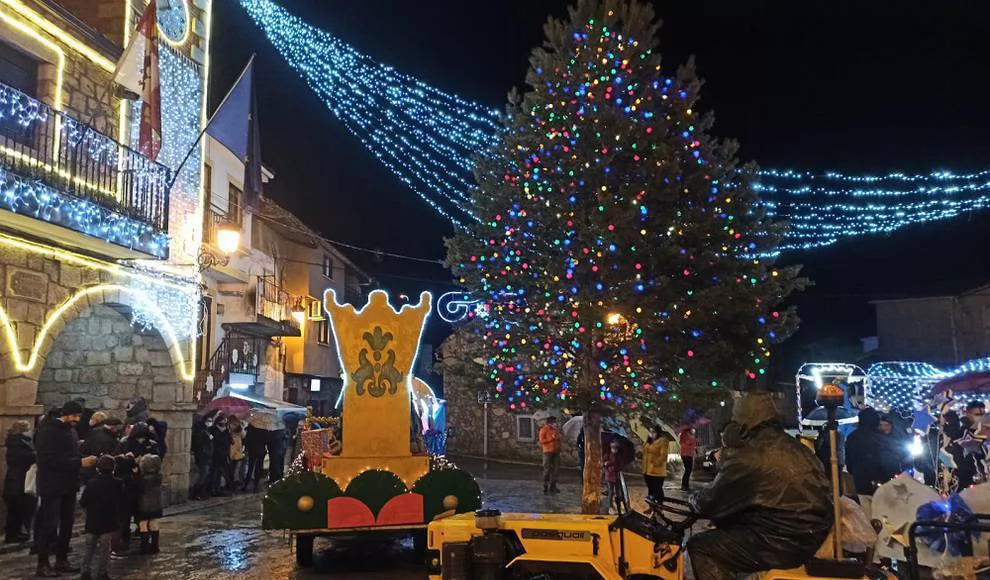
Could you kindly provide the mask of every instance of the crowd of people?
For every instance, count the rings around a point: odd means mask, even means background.
[[[5,543],[33,543],[31,551],[37,556],[37,577],[54,577],[81,572],[81,580],[108,580],[108,562],[113,557],[125,557],[130,549],[134,524],[141,554],[153,554],[159,551],[158,519],[162,516],[163,460],[167,452],[167,423],[151,417],[145,399],[137,399],[128,404],[124,420],[104,412],[86,409],[84,400],[76,399],[51,409],[33,425],[26,421],[15,422],[6,435],[6,471],[3,494],[8,514],[5,529]],[[68,560],[69,546],[76,517],[77,498],[85,513],[85,549],[81,567]]]
[[[198,477],[192,488],[191,499],[200,500],[215,496],[228,496],[236,492],[259,492],[265,476],[264,464],[267,456],[269,465],[267,476],[269,485],[283,477],[288,442],[285,428],[270,430],[244,423],[235,416],[215,410],[205,415],[195,426],[192,443],[193,459],[198,471]]]

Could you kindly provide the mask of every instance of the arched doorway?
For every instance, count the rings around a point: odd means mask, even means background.
[[[167,441],[169,452],[165,459],[166,497],[174,501],[184,497],[188,470],[188,454],[182,452],[183,437],[178,425],[189,420],[177,421],[176,402],[181,399],[183,386],[179,380],[169,346],[161,333],[153,327],[142,328],[132,324],[133,312],[129,306],[113,303],[97,303],[84,308],[63,326],[53,338],[38,379],[36,402],[46,408],[60,406],[67,400],[81,398],[89,410],[102,410],[123,420],[128,402],[143,397],[150,407],[152,416],[169,422]]]

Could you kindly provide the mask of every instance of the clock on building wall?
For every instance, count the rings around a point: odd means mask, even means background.
[[[190,18],[187,0],[155,0],[157,3],[157,13],[158,25],[162,35],[171,43],[176,44],[183,42],[185,40],[190,23]]]

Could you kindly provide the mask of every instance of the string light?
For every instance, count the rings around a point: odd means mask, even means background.
[[[434,209],[457,225],[473,219],[468,193],[471,186],[472,155],[493,145],[500,129],[497,111],[448,94],[378,63],[327,33],[305,23],[269,0],[241,0],[243,6],[286,60],[301,73],[309,85],[350,132],[381,162]]]
[[[932,388],[941,381],[968,373],[990,371],[990,358],[983,358],[970,361],[945,371],[929,363],[896,361],[875,363],[867,370],[867,404],[882,408],[891,408],[903,410],[911,410],[919,408],[927,400],[931,399]],[[969,400],[982,400],[983,396],[966,393],[957,393],[952,397],[959,402],[965,402]]]
[[[109,209],[106,202],[99,203],[64,194],[39,182],[26,179],[0,168],[0,208],[16,214],[26,215],[45,222],[65,227],[107,242],[164,259],[168,253],[168,236],[147,223],[129,217],[120,212]]]
[[[269,0],[241,0],[242,5],[287,60],[327,104],[332,113],[399,179],[457,227],[470,222],[477,216],[468,202],[474,156],[485,151],[500,132],[495,111],[442,92],[384,65],[378,64],[330,34],[304,23]],[[820,174],[789,170],[760,171],[758,185],[768,217],[788,221],[791,226],[777,247],[762,254],[743,254],[745,258],[774,256],[782,252],[817,248],[855,237],[893,232],[908,226],[942,220],[990,207],[990,171],[959,175],[940,170],[927,175],[852,176],[833,171]]]

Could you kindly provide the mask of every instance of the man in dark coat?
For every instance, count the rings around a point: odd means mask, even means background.
[[[157,455],[164,461],[167,451],[167,433],[168,425],[166,421],[161,421],[154,418],[149,418],[147,422],[152,439],[156,442],[159,451]]]
[[[256,494],[259,491],[261,480],[268,436],[268,432],[264,430],[249,424],[246,430],[244,442],[247,453],[248,468],[244,483],[243,490],[247,492],[249,482],[253,481],[253,490]]]
[[[25,490],[25,480],[27,473],[36,460],[35,447],[28,433],[31,425],[26,421],[16,421],[8,432],[5,440],[6,452],[6,472],[3,489],[3,498],[7,507],[7,517],[5,529],[5,544],[26,542],[30,537],[23,530],[30,530],[35,508],[35,498]]]
[[[845,449],[846,468],[852,476],[858,495],[872,495],[878,486],[890,480],[897,470],[898,460],[893,454],[893,449],[889,438],[879,430],[881,415],[868,406],[859,412],[857,428],[846,438]]]
[[[118,446],[120,438],[120,433],[123,423],[120,419],[112,417],[107,419],[98,425],[93,427],[88,438],[80,444],[80,453],[83,455],[93,455],[98,457],[104,455],[110,455],[114,454]]]
[[[95,465],[96,456],[80,457],[78,437],[74,428],[81,419],[83,407],[75,401],[69,401],[61,407],[59,420],[43,423],[37,435],[36,444],[38,471],[37,475],[38,493],[40,500],[40,530],[37,544],[38,560],[37,577],[54,577],[62,573],[75,573],[80,570],[70,565],[67,556],[75,512],[76,500],[81,469]],[[49,556],[53,542],[55,546],[55,567],[51,567]]]
[[[734,429],[726,429],[723,435],[726,444],[715,480],[690,501],[701,516],[712,520],[717,528],[696,534],[688,541],[687,548],[696,580],[729,580],[741,574],[749,574],[774,568],[793,568],[802,564],[816,553],[830,532],[833,522],[830,486],[820,462],[812,452],[782,429],[770,394],[763,392],[753,392],[736,401],[733,415]]]
[[[197,500],[206,499],[209,495],[208,487],[210,470],[214,452],[213,436],[211,432],[214,420],[213,416],[207,416],[201,421],[197,421],[194,425],[194,431],[192,441],[192,451],[194,462],[197,468],[198,476],[191,493],[191,499]]]
[[[221,485],[222,479],[229,471],[228,467],[231,444],[231,438],[228,428],[228,418],[222,415],[218,415],[213,426],[210,430],[213,443],[213,453],[210,467],[208,488],[213,495],[229,495],[227,488],[232,487],[233,482],[227,482],[226,486]]]

